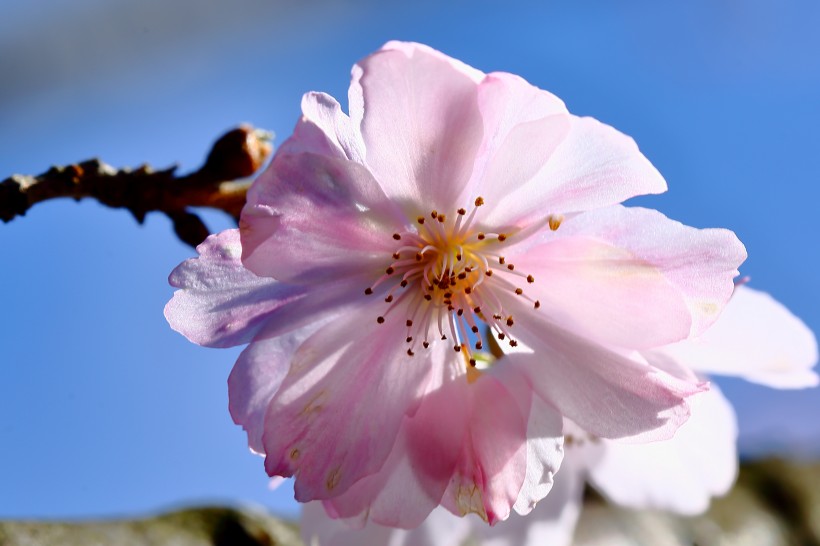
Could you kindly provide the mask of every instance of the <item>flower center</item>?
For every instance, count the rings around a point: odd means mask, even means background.
[[[363,292],[372,296],[378,287],[388,308],[376,320],[380,325],[396,312],[403,312],[407,330],[407,354],[412,357],[419,346],[427,349],[436,340],[452,340],[454,350],[463,354],[470,366],[477,365],[471,350],[481,350],[484,345],[480,323],[488,325],[491,332],[514,347],[518,344],[512,334],[515,320],[504,304],[509,295],[526,298],[537,310],[541,303],[525,294],[524,286],[535,282],[534,277],[518,270],[503,256],[503,247],[516,233],[484,232],[474,228],[475,212],[485,203],[479,196],[469,214],[463,207],[450,215],[433,210],[426,216],[419,216],[413,229],[391,235],[397,244],[390,263],[380,278]],[[550,227],[561,223],[550,217]]]

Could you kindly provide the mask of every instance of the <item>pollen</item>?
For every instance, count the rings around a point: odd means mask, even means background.
[[[328,475],[326,482],[326,486],[329,491],[333,491],[339,483],[341,479],[341,470],[338,468],[334,468]]]

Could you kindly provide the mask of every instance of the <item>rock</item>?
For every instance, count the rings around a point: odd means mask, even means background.
[[[594,497],[587,499],[576,531],[575,544],[581,546],[820,546],[820,464],[787,463],[779,459],[743,464],[736,486],[723,498],[713,500],[710,510],[702,516],[685,518],[659,512],[626,510],[609,505]]]
[[[0,545],[7,546],[181,546],[302,546],[296,525],[261,512],[245,509],[210,507],[188,509],[143,519],[72,523],[13,521],[0,522]]]

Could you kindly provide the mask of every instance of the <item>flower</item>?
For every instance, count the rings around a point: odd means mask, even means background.
[[[633,195],[664,192],[665,181],[628,137],[594,120],[570,115],[561,100],[508,73],[484,74],[423,45],[392,42],[354,66],[347,115],[333,98],[317,92],[304,95],[300,122],[249,191],[238,230],[211,237],[198,248],[200,257],[180,264],[169,280],[178,290],[165,309],[170,325],[196,343],[215,347],[247,343],[229,378],[230,410],[235,421],[246,429],[251,449],[263,455],[270,476],[294,476],[298,501],[322,500],[335,518],[366,516],[379,523],[407,527],[418,525],[439,503],[458,514],[474,512],[490,523],[505,519],[513,507],[523,514],[548,493],[563,453],[564,417],[600,438],[668,438],[690,415],[686,398],[706,388],[701,382],[677,377],[649,363],[636,352],[700,334],[719,316],[746,251],[731,231],[691,229],[650,210],[618,205]],[[503,344],[530,348],[536,356],[525,364],[485,367],[479,364],[489,340],[484,327]]]
[[[302,534],[306,543],[327,546],[455,546],[467,542],[481,546],[560,546],[570,544],[581,509],[584,482],[589,481],[601,494],[617,505],[637,509],[661,509],[683,515],[693,515],[706,511],[710,498],[727,493],[737,475],[736,420],[732,406],[715,387],[694,397],[691,417],[670,440],[637,444],[591,438],[582,431],[576,431],[572,441],[565,444],[566,455],[551,494],[525,518],[514,516],[502,524],[492,528],[480,525],[476,519],[456,518],[442,509],[435,510],[421,527],[408,531],[369,524],[365,529],[352,529],[328,517],[316,502],[303,507]],[[817,341],[805,324],[767,294],[739,285],[730,303],[717,322],[701,336],[652,350],[654,358],[665,358],[675,365],[700,373],[715,373],[743,377],[760,384],[776,388],[800,388],[817,386],[818,378],[812,368],[818,361]]]

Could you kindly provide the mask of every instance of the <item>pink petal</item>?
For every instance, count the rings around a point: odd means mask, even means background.
[[[818,385],[818,376],[812,369],[818,361],[818,351],[816,338],[803,322],[768,294],[739,285],[723,313],[714,325],[698,338],[687,340],[661,348],[660,352],[700,372],[735,376],[776,388],[802,388]]]
[[[646,348],[673,342],[702,332],[715,320],[732,294],[737,268],[746,256],[745,249],[732,232],[720,229],[696,229],[667,218],[657,211],[635,207],[614,206],[567,218],[557,231],[543,236],[545,244],[526,250],[525,256],[515,258],[517,267],[534,275],[537,282],[530,289],[561,316],[576,324],[588,324],[598,338],[621,347]],[[539,278],[541,267],[547,276],[542,283]]]
[[[264,331],[242,352],[234,366],[228,379],[229,401],[229,410],[235,423],[242,426],[247,433],[249,445],[254,452],[264,454],[264,447],[262,441],[264,430],[264,419],[269,405],[289,370],[292,358],[299,346],[323,324],[315,321],[304,328],[291,333],[271,337]]]
[[[463,401],[470,410],[454,471],[447,490],[441,504],[457,515],[475,513],[492,525],[507,518],[523,484],[527,471],[527,423],[530,401],[530,393],[525,381],[519,386],[496,379],[489,370],[471,384],[463,379],[447,386],[441,391],[442,401],[450,401],[441,410]],[[560,444],[560,440],[553,435],[553,457],[548,461],[560,463],[560,454],[554,456],[555,446]],[[544,471],[557,471],[556,465]],[[463,392],[464,399],[456,394],[459,390]]]
[[[228,230],[216,235],[212,235],[196,248],[200,257],[187,260],[178,266],[169,277],[170,285],[180,288],[165,307],[165,315],[172,328],[181,333],[194,343],[214,347],[226,347],[248,343],[260,329],[269,315],[277,310],[302,299],[306,295],[303,288],[285,285],[268,278],[260,278],[244,268],[240,262],[241,250],[238,230]]]
[[[411,451],[408,446],[407,421],[398,436],[388,459],[379,471],[360,480],[351,486],[348,490],[337,497],[324,501],[327,510],[334,518],[343,518],[349,521],[357,519],[368,526],[381,525],[406,529],[412,529],[421,525],[429,515],[439,504],[447,484],[449,475],[441,476],[432,475],[427,472],[419,472],[415,460],[411,458]],[[438,431],[446,431],[443,425],[447,422],[448,414],[444,414],[441,422],[437,423],[437,427],[430,430],[429,443],[436,442],[434,437]],[[448,465],[451,473],[454,461]]]
[[[461,374],[425,396],[420,408],[405,423],[404,431],[397,439],[390,457],[379,472],[355,483],[347,492],[325,503],[334,517],[349,518],[366,513],[369,522],[405,528],[419,525],[433,508],[440,503],[457,513],[474,512],[492,523],[507,517],[522,488],[526,476],[534,482],[524,495],[527,503],[537,493],[539,501],[547,492],[561,459],[561,418],[554,409],[541,405],[537,407],[546,414],[534,418],[526,432],[524,422],[529,411],[530,393],[528,384],[504,366],[486,371],[471,383]],[[530,440],[535,446],[528,450],[527,431],[544,435]]]
[[[569,134],[570,118],[562,101],[550,93],[532,86],[520,77],[506,73],[489,73],[481,82],[478,89],[478,100],[483,120],[484,136],[477,158],[469,195],[463,195],[461,200],[470,203],[479,195],[483,196],[490,207],[499,205],[512,187],[516,188],[529,182],[548,160],[556,147]]]
[[[711,497],[725,494],[733,485],[737,472],[737,456],[736,447],[737,429],[734,413],[730,404],[714,386],[710,390],[692,398],[692,416],[678,431],[673,439],[639,445],[610,441],[604,442],[603,456],[589,470],[591,483],[610,500],[618,505],[638,509],[657,509],[671,511],[685,515],[694,515],[707,510]]]
[[[570,546],[582,506],[585,473],[573,456],[572,450],[568,449],[562,468],[556,475],[554,485],[548,496],[538,504],[527,517],[514,514],[507,520],[493,527],[476,527],[476,533],[480,546]]]
[[[391,199],[401,202],[427,205],[431,209],[451,209],[470,177],[474,160],[482,138],[482,122],[477,101],[477,71],[425,46],[418,44],[391,42],[381,50],[363,60],[354,68],[350,103],[352,120],[361,122],[361,132],[365,143],[367,164]],[[361,92],[361,101],[356,100]]]
[[[592,237],[576,236],[558,239],[531,249],[528,253],[520,257],[511,258],[517,269],[534,275],[536,282],[524,288],[529,296],[540,301],[545,313],[574,329],[606,343],[628,348],[650,348],[687,337],[692,323],[689,308],[679,290],[668,281],[662,269],[637,257],[627,249],[620,248]]]
[[[703,390],[703,386],[680,380],[660,370],[591,341],[552,323],[541,314],[527,311],[511,302],[507,307],[517,317],[513,331],[523,342],[534,350],[533,354],[516,353],[505,356],[502,364],[517,367],[528,377],[536,394],[555,407],[565,416],[593,435],[604,438],[632,437],[639,442],[671,437],[674,431],[690,416],[686,398]]]
[[[304,95],[302,102],[303,117],[294,130],[294,135],[286,141],[288,153],[293,154],[301,152],[312,152],[353,161],[363,165],[365,156],[364,145],[357,127],[342,110],[338,102],[332,97],[324,93],[311,92]]]
[[[392,235],[397,229],[389,215],[390,205],[377,201],[380,190],[368,171],[357,163],[313,153],[288,154],[281,149],[269,167],[256,181],[249,192],[247,205],[243,210],[240,223],[243,251],[242,259],[245,266],[255,273],[291,283],[318,283],[358,275],[369,276],[363,282],[365,287],[394,249]]]
[[[467,439],[467,428],[471,416],[473,391],[469,386],[463,372],[445,372],[440,368],[418,410],[405,419],[402,430],[395,443],[390,456],[378,473],[365,477],[340,496],[326,501],[326,507],[333,517],[350,519],[363,514],[368,522],[408,529],[421,525],[430,512],[441,503],[445,491],[452,478]]]
[[[268,408],[263,439],[266,469],[270,475],[296,476],[295,487],[297,501],[331,498],[342,493],[358,480],[379,470],[390,452],[404,415],[413,409],[425,388],[435,357],[444,362],[445,347],[439,343],[414,357],[408,356],[402,343],[406,330],[403,321],[391,320],[377,326],[375,318],[384,309],[376,303],[350,311],[339,320],[331,322],[303,343],[293,358],[290,371]]]
[[[542,218],[548,214],[563,214],[591,210],[616,204],[636,195],[663,193],[667,188],[665,181],[651,163],[645,158],[631,138],[592,118],[581,118],[571,115],[569,131],[550,155],[549,160],[525,185],[509,189],[487,221],[496,224],[520,224],[529,219]]]

